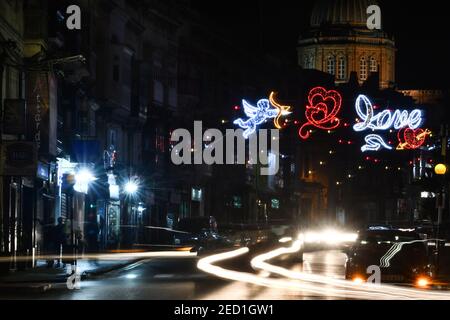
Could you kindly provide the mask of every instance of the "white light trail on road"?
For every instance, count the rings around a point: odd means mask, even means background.
[[[243,282],[266,287],[292,290],[306,292],[315,295],[324,295],[324,289],[316,285],[312,284],[289,280],[266,278],[253,274],[226,269],[213,265],[216,263],[241,256],[249,252],[249,248],[242,248],[234,251],[213,255],[199,260],[197,266],[200,270],[218,277],[225,279]],[[326,296],[333,296],[357,299],[360,292],[348,290],[344,291],[331,288],[327,288]],[[376,296],[372,296],[373,299],[387,299],[390,297],[384,294],[377,294]]]
[[[252,267],[273,274],[277,274],[283,276],[288,279],[282,279],[266,278],[253,274],[231,270],[220,267],[214,264],[241,256],[250,252],[248,248],[243,248],[233,251],[210,256],[199,260],[197,267],[205,272],[221,278],[253,284],[267,287],[285,289],[299,291],[310,294],[336,297],[345,299],[374,300],[392,300],[409,299],[420,300],[435,299],[450,300],[450,293],[434,291],[425,291],[416,289],[402,288],[390,285],[384,285],[365,283],[360,284],[319,275],[310,274],[290,270],[267,263],[270,260],[286,254],[293,254],[299,251],[303,245],[303,237],[295,241],[291,247],[285,248],[279,248],[253,258],[251,262]]]
[[[280,243],[284,243],[291,242],[293,240],[292,237],[284,237],[280,239],[279,240]]]
[[[389,295],[391,299],[437,299],[450,300],[450,293],[434,291],[428,291],[406,288],[401,288],[396,286],[366,283],[360,284],[349,281],[336,279],[329,277],[304,273],[290,270],[267,263],[270,260],[282,255],[297,252],[302,248],[302,241],[298,240],[289,248],[280,248],[258,256],[252,259],[251,263],[252,267],[275,274],[281,275],[287,278],[325,285],[331,285],[343,289],[343,294],[348,297],[348,289],[352,292],[357,291],[358,293],[357,299],[373,299],[374,296],[381,295]],[[339,292],[339,289],[335,289],[334,293]]]
[[[390,261],[394,258],[397,253],[401,251],[404,245],[407,245],[417,243],[424,243],[430,241],[435,241],[430,239],[431,240],[416,240],[408,242],[400,242],[396,243],[388,250],[384,256],[380,258],[380,267],[382,268],[386,268],[390,267]]]

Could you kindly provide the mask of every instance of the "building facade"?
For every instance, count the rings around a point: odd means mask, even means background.
[[[333,75],[337,84],[348,83],[352,72],[356,72],[359,84],[365,83],[371,73],[379,73],[380,88],[390,88],[395,82],[395,62],[396,50],[394,40],[382,30],[368,30],[367,25],[367,7],[378,3],[376,1],[366,0],[347,0],[343,1],[319,0],[315,5],[311,15],[309,31],[302,34],[298,42],[298,64],[305,69],[316,69]]]

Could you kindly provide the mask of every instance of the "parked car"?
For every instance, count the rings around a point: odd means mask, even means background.
[[[175,225],[174,240],[175,245],[193,246],[193,251],[202,252],[206,250],[213,250],[232,246],[232,242],[218,233],[217,222],[213,216],[208,216],[204,217],[197,217],[183,218]]]
[[[371,274],[367,274],[369,266],[379,266],[381,273],[381,283],[408,283],[421,287],[425,287],[431,284],[431,266],[427,246],[427,241],[421,238],[417,232],[386,228],[375,228],[359,232],[358,238],[354,245],[347,252],[348,257],[346,264],[346,279],[357,281],[366,281]]]

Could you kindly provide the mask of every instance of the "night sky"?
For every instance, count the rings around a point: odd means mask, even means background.
[[[379,0],[382,10],[384,30],[395,37],[398,50],[397,57],[397,81],[400,88],[449,88],[448,74],[450,76],[450,24],[446,1],[431,0],[425,5],[415,1],[389,0]],[[314,0],[232,0],[221,1],[200,0],[191,0],[193,7],[210,18],[231,36],[253,48],[261,48],[261,42],[264,51],[288,58],[294,63],[296,58],[296,45],[299,34],[308,27],[310,14]]]

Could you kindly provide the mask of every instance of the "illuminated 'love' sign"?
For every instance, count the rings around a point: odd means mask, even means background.
[[[416,109],[411,111],[403,110],[397,110],[393,111],[389,110],[385,110],[375,115],[373,104],[365,95],[359,95],[356,101],[355,108],[360,120],[358,123],[353,126],[355,131],[360,132],[367,130],[371,130],[372,132],[392,129],[399,130],[406,129],[413,130],[418,130],[423,122],[423,114],[421,110]],[[380,135],[373,133],[366,136],[365,139],[366,144],[360,149],[364,152],[369,151],[377,151],[384,148],[392,151],[392,147],[388,145]]]

